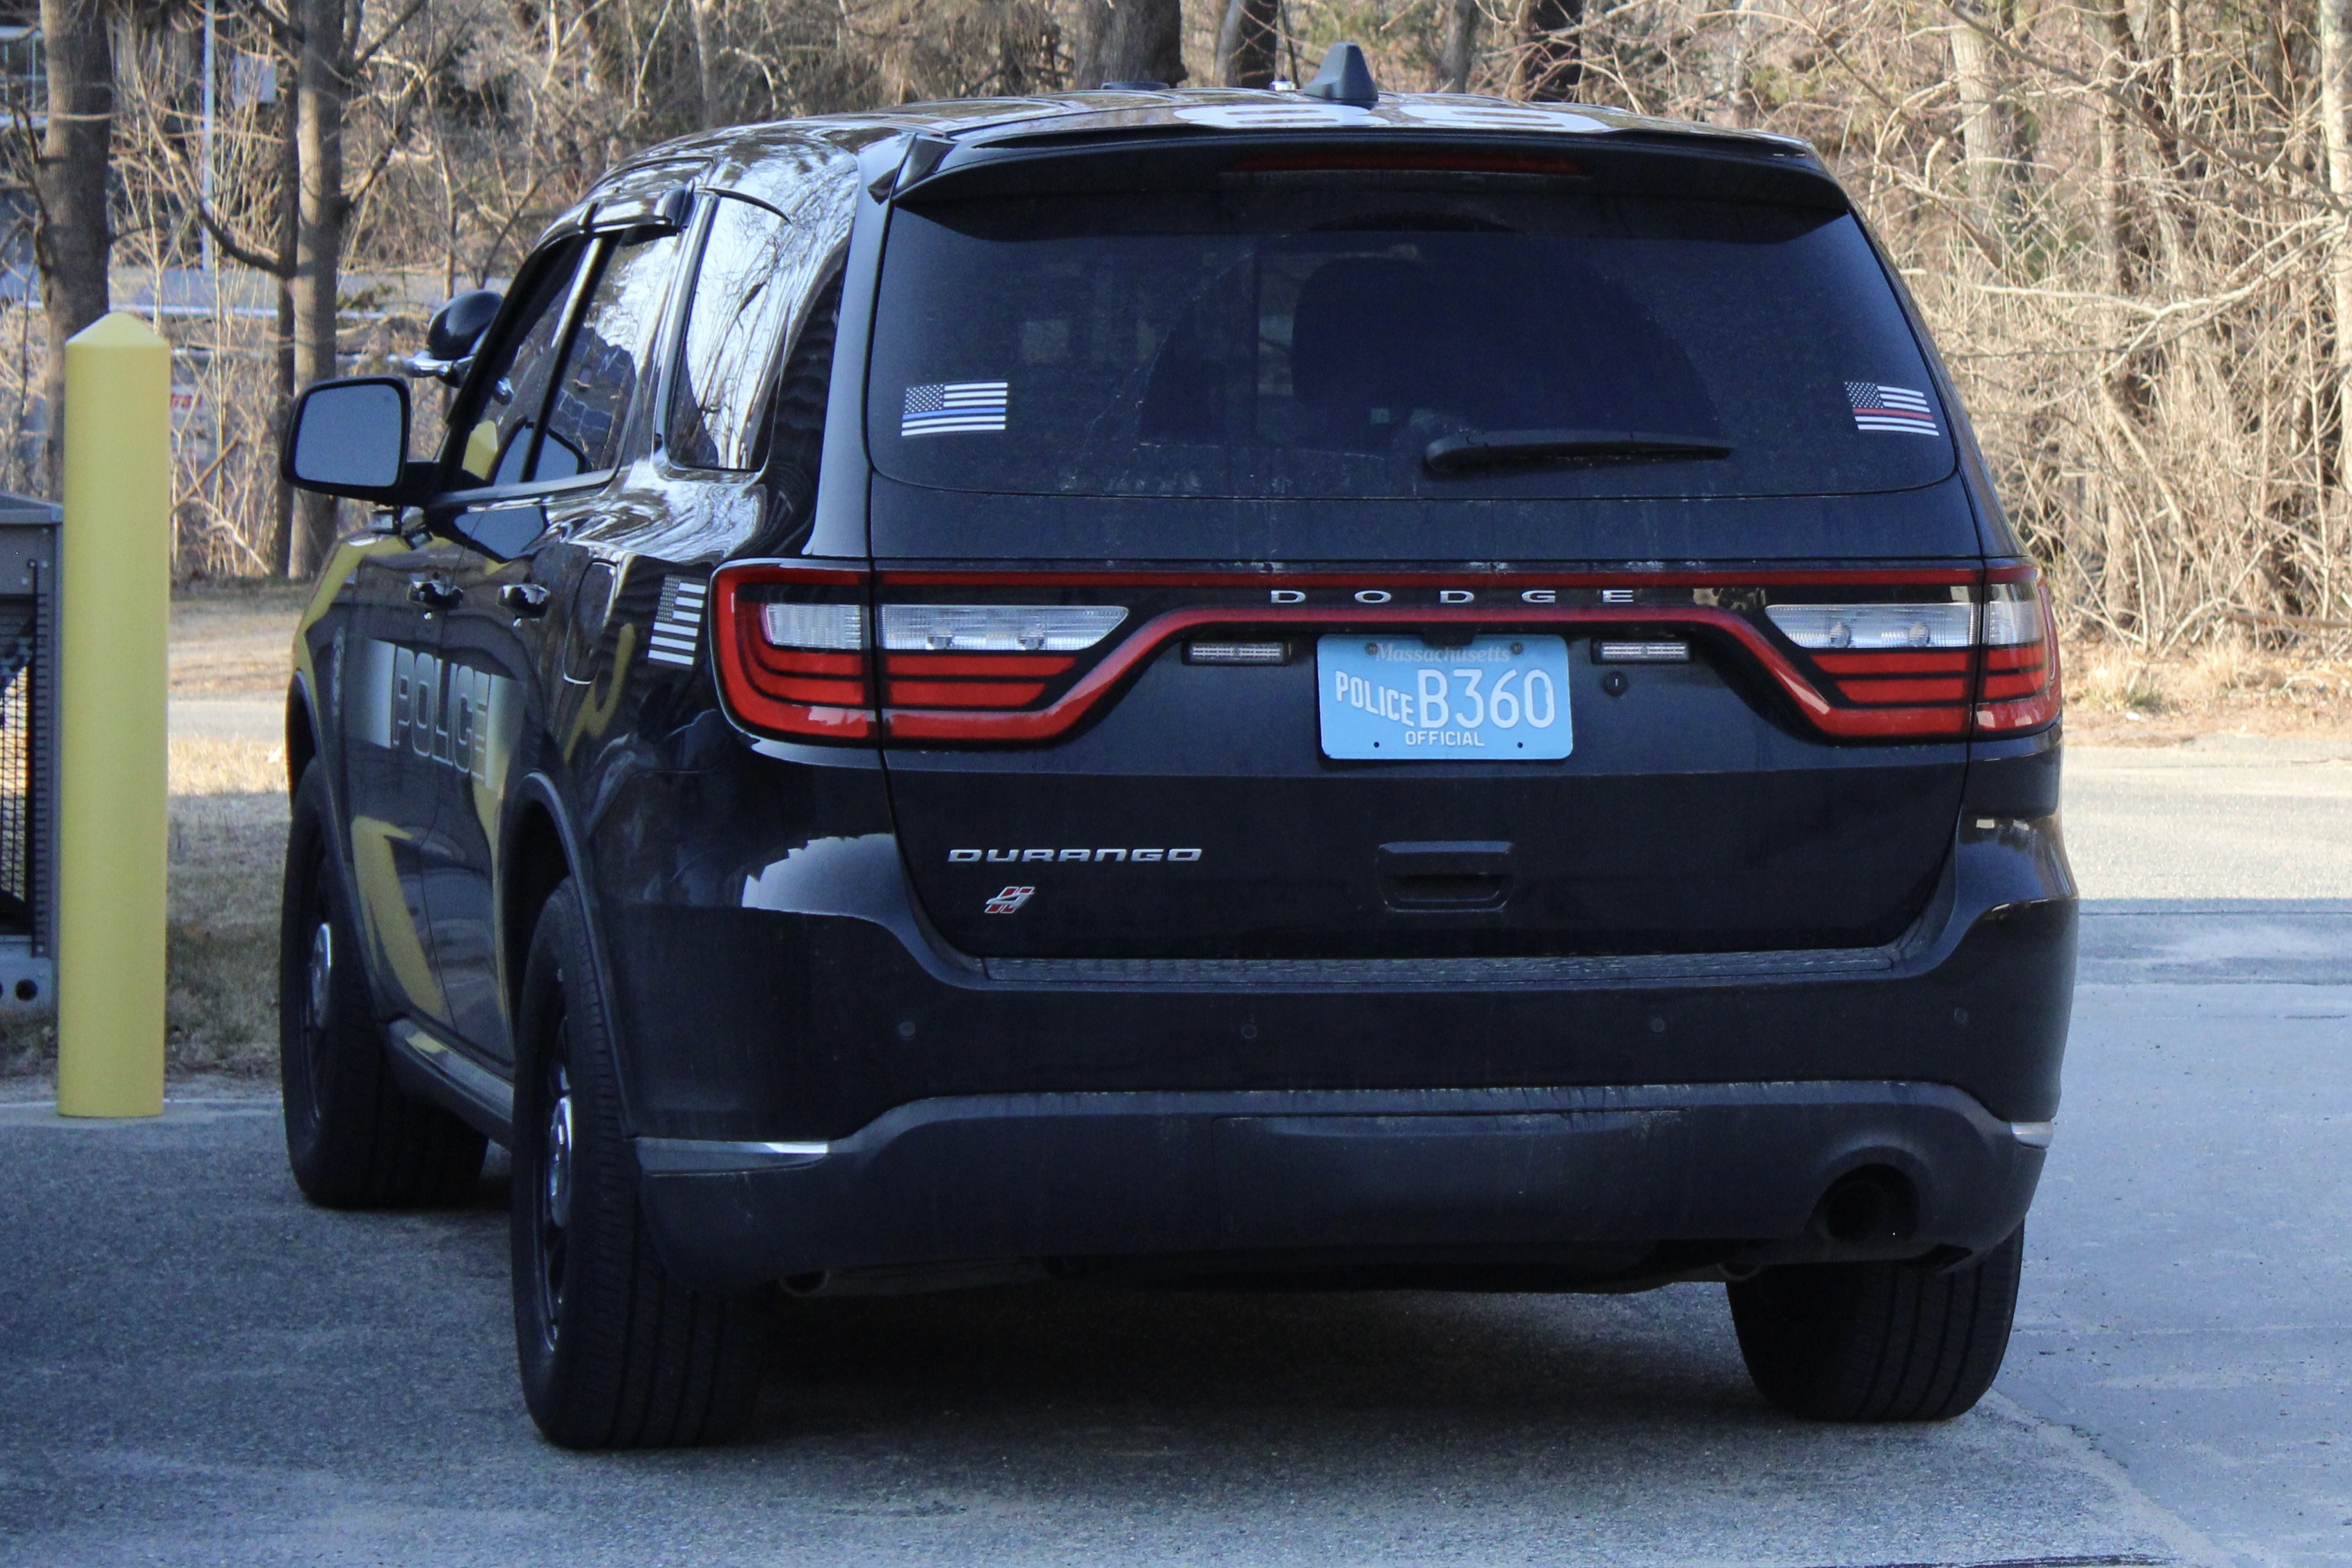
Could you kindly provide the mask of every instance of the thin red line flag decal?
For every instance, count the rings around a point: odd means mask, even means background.
[[[1916,391],[1877,383],[1847,381],[1844,384],[1857,431],[1906,433],[1935,436],[1941,434],[1925,393]]]

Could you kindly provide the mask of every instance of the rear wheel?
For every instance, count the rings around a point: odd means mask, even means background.
[[[1817,1420],[1863,1422],[1940,1420],[1964,1414],[1987,1392],[2003,1362],[2021,1272],[2022,1227],[1964,1269],[1944,1271],[1913,1263],[1856,1263],[1770,1268],[1727,1289],[1742,1354],[1756,1385],[1771,1402],[1791,1414]]]
[[[624,1130],[614,1061],[577,895],[568,881],[551,895],[540,917],[526,966],[520,1018],[511,1220],[513,1293],[520,1376],[528,1408],[546,1437],[576,1448],[674,1447],[722,1441],[738,1434],[751,1419],[760,1385],[765,1301],[757,1296],[724,1298],[692,1290],[668,1272],[654,1249],[639,1204],[637,1163]]]
[[[416,1207],[460,1202],[475,1192],[486,1146],[482,1135],[440,1108],[411,1099],[394,1083],[362,965],[360,944],[331,852],[327,781],[320,764],[312,762],[297,787],[283,886],[279,1006],[283,1111],[289,1165],[298,1185],[310,1201],[330,1207]]]

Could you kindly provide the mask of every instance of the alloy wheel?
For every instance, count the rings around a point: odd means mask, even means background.
[[[541,1328],[548,1345],[556,1343],[562,1303],[574,1177],[573,1110],[567,1072],[562,1061],[564,1036],[560,1027],[551,1042],[554,1048],[548,1080],[548,1096],[540,1157],[541,1167],[534,1206],[538,1240],[537,1291]]]

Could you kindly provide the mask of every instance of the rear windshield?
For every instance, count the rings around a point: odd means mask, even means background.
[[[869,446],[883,475],[926,487],[1045,495],[1291,497],[1602,497],[1849,494],[1919,487],[1954,468],[1946,417],[1891,286],[1852,216],[1790,207],[1666,198],[1320,190],[943,200],[894,214],[887,241],[869,379]]]

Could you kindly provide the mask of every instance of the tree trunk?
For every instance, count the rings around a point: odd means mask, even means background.
[[[1730,123],[1744,128],[1753,123],[1754,95],[1748,89],[1750,57],[1756,28],[1755,0],[1733,0],[1729,26],[1730,37],[1724,53],[1723,72],[1716,93]]]
[[[1482,16],[1479,0],[1448,0],[1445,27],[1440,57],[1441,90],[1455,93],[1466,92],[1475,61],[1478,30]]]
[[[709,17],[709,0],[688,0],[694,47],[700,130],[714,129],[719,122],[719,110],[717,103],[711,68],[712,43]]]
[[[1085,0],[1078,13],[1074,52],[1074,84],[1082,89],[1093,89],[1109,81],[1157,81],[1172,87],[1181,84],[1188,75],[1181,59],[1181,0]]]
[[[1531,101],[1559,101],[1574,99],[1581,77],[1581,47],[1580,33],[1584,0],[1522,0],[1518,19],[1519,50],[1516,78],[1517,97]]]
[[[2322,113],[2329,188],[2340,203],[2352,209],[2352,0],[2319,0]],[[2352,213],[2341,211],[2331,261],[2331,272],[2337,423],[2335,473],[2338,517],[2352,520]],[[2326,612],[2332,615],[2338,607],[2331,604]]]
[[[2099,106],[2099,171],[2096,204],[2096,240],[2105,291],[2119,298],[2130,292],[2132,244],[2124,161],[2124,110],[2113,102],[2103,100]]]
[[[47,340],[45,466],[51,495],[62,494],[66,341],[109,309],[109,265],[111,236],[106,203],[113,109],[111,42],[101,0],[42,0],[40,15],[45,42],[47,117],[37,172],[36,253],[46,308]]]
[[[274,329],[277,393],[272,429],[283,435],[298,385],[296,371],[296,319],[292,281],[299,231],[300,172],[298,99],[292,92],[278,95],[279,128],[279,166],[278,211],[274,249],[278,265],[275,274],[277,310]],[[298,519],[296,510],[298,494],[279,476],[274,485],[273,530],[266,556],[277,576],[291,576]]]
[[[1217,81],[1227,87],[1263,89],[1268,87],[1279,72],[1278,57],[1279,32],[1278,0],[1229,0],[1217,40],[1214,71]]]
[[[348,203],[343,185],[342,131],[349,86],[346,71],[347,0],[300,0],[302,22],[297,98],[299,178],[295,262],[291,288],[294,320],[294,375],[299,386],[335,375],[340,267]],[[299,521],[290,565],[294,575],[314,576],[331,553],[336,532],[336,509],[332,498],[305,495],[297,507]]]
[[[1966,188],[1976,222],[1989,229],[1996,228],[2007,173],[2005,140],[2000,121],[2003,112],[1998,57],[1992,45],[1979,30],[1965,22],[1954,22],[1948,29],[1957,94],[1960,107],[1959,128]]]

